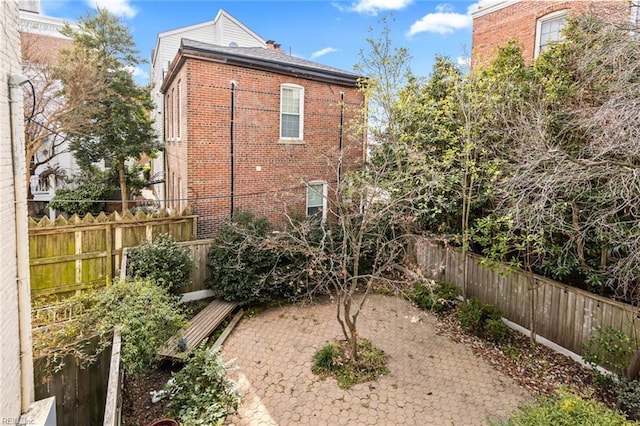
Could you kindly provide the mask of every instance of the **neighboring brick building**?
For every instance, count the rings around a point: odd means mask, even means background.
[[[158,34],[155,47],[151,54],[151,77],[152,95],[155,107],[152,113],[156,132],[160,140],[164,141],[164,128],[162,119],[164,112],[164,95],[159,91],[169,67],[177,52],[183,38],[222,46],[255,47],[265,47],[266,41],[223,9],[220,9],[213,20],[208,21],[163,32]],[[156,158],[151,160],[151,171],[152,181],[165,181],[165,161],[163,152],[159,152]],[[164,186],[160,185],[154,185],[154,190],[163,206],[165,197]]]
[[[236,211],[251,211],[277,222],[283,220],[282,213],[313,214],[321,210],[325,216],[328,189],[338,178],[340,152],[344,154],[342,169],[349,169],[361,164],[365,150],[365,135],[352,136],[343,125],[351,122],[364,105],[364,95],[358,88],[359,75],[287,55],[272,42],[268,42],[270,48],[254,47],[225,47],[184,39],[176,57],[169,69],[161,89],[165,96],[165,127],[167,195],[167,206],[182,209],[189,203],[199,216],[198,237],[211,236],[219,225]]]
[[[549,42],[559,40],[566,18],[572,13],[587,11],[610,16],[630,16],[630,20],[637,22],[637,6],[630,9],[630,2],[626,0],[584,0],[565,1],[553,0],[502,0],[498,1],[488,0],[481,1],[478,9],[473,15],[472,51],[474,64],[481,64],[492,58],[497,47],[505,44],[511,39],[517,40],[522,44],[524,59],[530,63]]]

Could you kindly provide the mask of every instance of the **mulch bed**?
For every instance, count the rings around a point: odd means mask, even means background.
[[[172,371],[177,371],[180,367],[180,365],[168,363],[162,363],[149,373],[136,379],[125,378],[125,388],[123,404],[123,411],[122,426],[146,426],[157,420],[169,417],[166,410],[166,399],[161,400],[157,403],[152,403],[151,398],[151,392],[161,390],[170,378]]]
[[[504,342],[500,343],[491,342],[471,334],[462,329],[454,310],[438,315],[437,327],[438,333],[447,336],[452,340],[463,344],[498,370],[508,375],[519,385],[527,389],[535,397],[552,396],[557,394],[558,389],[565,389],[575,394],[592,397],[602,402],[609,407],[614,408],[616,404],[615,394],[609,389],[605,389],[596,385],[593,380],[593,374],[589,368],[585,367],[572,359],[540,344],[531,345],[529,337],[510,329]]]

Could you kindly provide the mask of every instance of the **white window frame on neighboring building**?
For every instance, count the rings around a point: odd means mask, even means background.
[[[304,129],[304,87],[294,84],[286,83],[281,85],[280,94],[280,133],[279,131],[280,140],[286,142],[297,142],[303,141]],[[285,131],[283,124],[283,119],[285,115],[298,116],[298,124],[297,135],[294,136],[290,135],[284,135]],[[297,107],[298,111],[285,111],[288,106],[285,102],[285,94],[290,92],[288,91],[294,91],[298,93],[299,97]]]
[[[316,215],[320,210],[322,221],[326,220],[327,214],[327,204],[328,186],[326,181],[318,180],[314,181],[307,182],[306,193],[306,216],[309,217]],[[311,191],[312,191],[316,194],[320,193],[322,199],[321,203],[317,202],[312,203],[313,199],[310,200]],[[320,209],[313,212],[310,212],[310,209]]]
[[[182,111],[181,104],[182,101],[181,96],[181,80],[179,79],[176,86],[177,91],[176,110],[176,140],[179,141],[181,140],[181,115]]]
[[[563,39],[561,32],[569,15],[569,11],[567,9],[553,12],[538,18],[536,26],[535,43],[535,51],[534,58],[537,58],[544,50],[550,42],[559,41]],[[561,23],[557,32],[554,31],[553,36],[547,38],[544,44],[542,44],[542,33],[546,26],[560,21]]]

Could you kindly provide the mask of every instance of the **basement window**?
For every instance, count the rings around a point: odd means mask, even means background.
[[[324,220],[326,219],[327,183],[322,181],[315,181],[307,183],[307,209],[306,213],[309,218],[314,216]]]

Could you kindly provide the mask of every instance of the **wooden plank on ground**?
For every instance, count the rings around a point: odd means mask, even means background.
[[[210,304],[197,314],[189,323],[189,325],[174,336],[170,338],[158,352],[160,356],[177,360],[184,361],[199,344],[214,331],[237,306],[237,304],[232,302],[226,302],[219,300],[213,300]],[[182,341],[185,345],[184,349],[177,344]]]
[[[216,350],[221,347],[224,342],[231,333],[239,321],[243,317],[244,312],[241,308],[238,313],[236,313],[231,322],[227,326],[223,332],[218,338],[212,346],[212,350]]]

